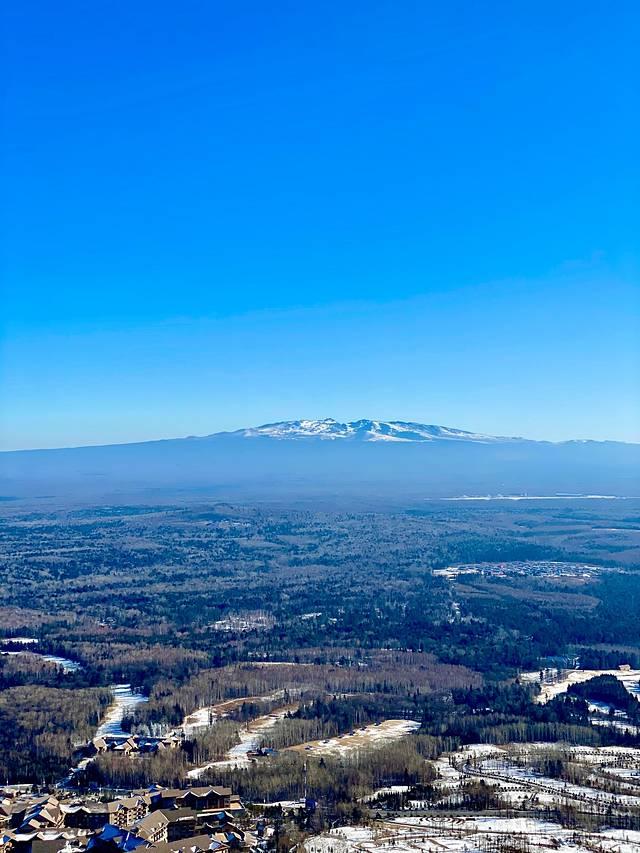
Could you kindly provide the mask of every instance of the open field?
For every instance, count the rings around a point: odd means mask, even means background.
[[[293,751],[304,752],[311,752],[315,755],[341,755],[354,750],[371,748],[391,742],[417,730],[420,726],[419,722],[408,720],[394,720],[390,719],[379,723],[364,726],[357,730],[337,737],[308,742],[288,748]]]

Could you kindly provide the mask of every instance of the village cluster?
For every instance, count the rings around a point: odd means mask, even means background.
[[[8,785],[0,788],[0,853],[57,853],[63,849],[66,853],[114,853],[118,851],[149,850],[155,853],[203,853],[207,851],[247,850],[257,846],[263,828],[249,823],[240,799],[229,789],[212,786],[172,789],[157,786],[133,792],[128,796],[104,802],[99,800],[95,794],[82,797],[65,789],[57,789],[55,794],[33,794],[31,785]]]
[[[512,560],[503,562],[478,562],[462,564],[434,570],[433,575],[451,579],[463,575],[485,575],[497,578],[503,578],[516,576],[531,577],[578,578],[588,579],[596,576],[602,571],[601,567],[585,563],[565,561],[537,560]]]

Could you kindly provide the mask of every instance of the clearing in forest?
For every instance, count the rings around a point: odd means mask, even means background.
[[[311,741],[288,748],[289,750],[307,752],[320,755],[341,754],[357,749],[379,746],[406,736],[420,727],[420,723],[412,720],[389,719],[377,724],[370,724],[347,734],[322,740]]]

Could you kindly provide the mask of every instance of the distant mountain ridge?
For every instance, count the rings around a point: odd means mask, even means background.
[[[308,439],[335,440],[403,442],[422,442],[442,440],[451,441],[469,441],[485,443],[525,440],[518,438],[487,435],[444,426],[406,421],[386,421],[362,419],[342,423],[330,417],[319,420],[301,420],[285,421],[266,424],[256,427],[241,429],[228,434],[249,438],[258,437],[267,437],[277,439]]]
[[[406,421],[361,419],[347,422],[326,418],[285,421],[212,435],[114,445],[0,453],[0,497],[27,495],[109,495],[109,500],[121,500],[125,494],[212,494],[230,499],[331,500],[362,499],[366,501],[397,501],[460,496],[581,494],[640,497],[640,444],[605,441],[541,441],[477,433],[450,427]]]

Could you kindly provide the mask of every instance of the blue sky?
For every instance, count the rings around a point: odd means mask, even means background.
[[[26,2],[4,6],[2,187],[1,445],[4,449],[101,443],[206,433],[274,420],[304,417],[415,419],[482,431],[555,439],[582,437],[640,440],[639,64],[640,8],[635,2],[500,3],[360,2],[295,3],[229,2]]]

